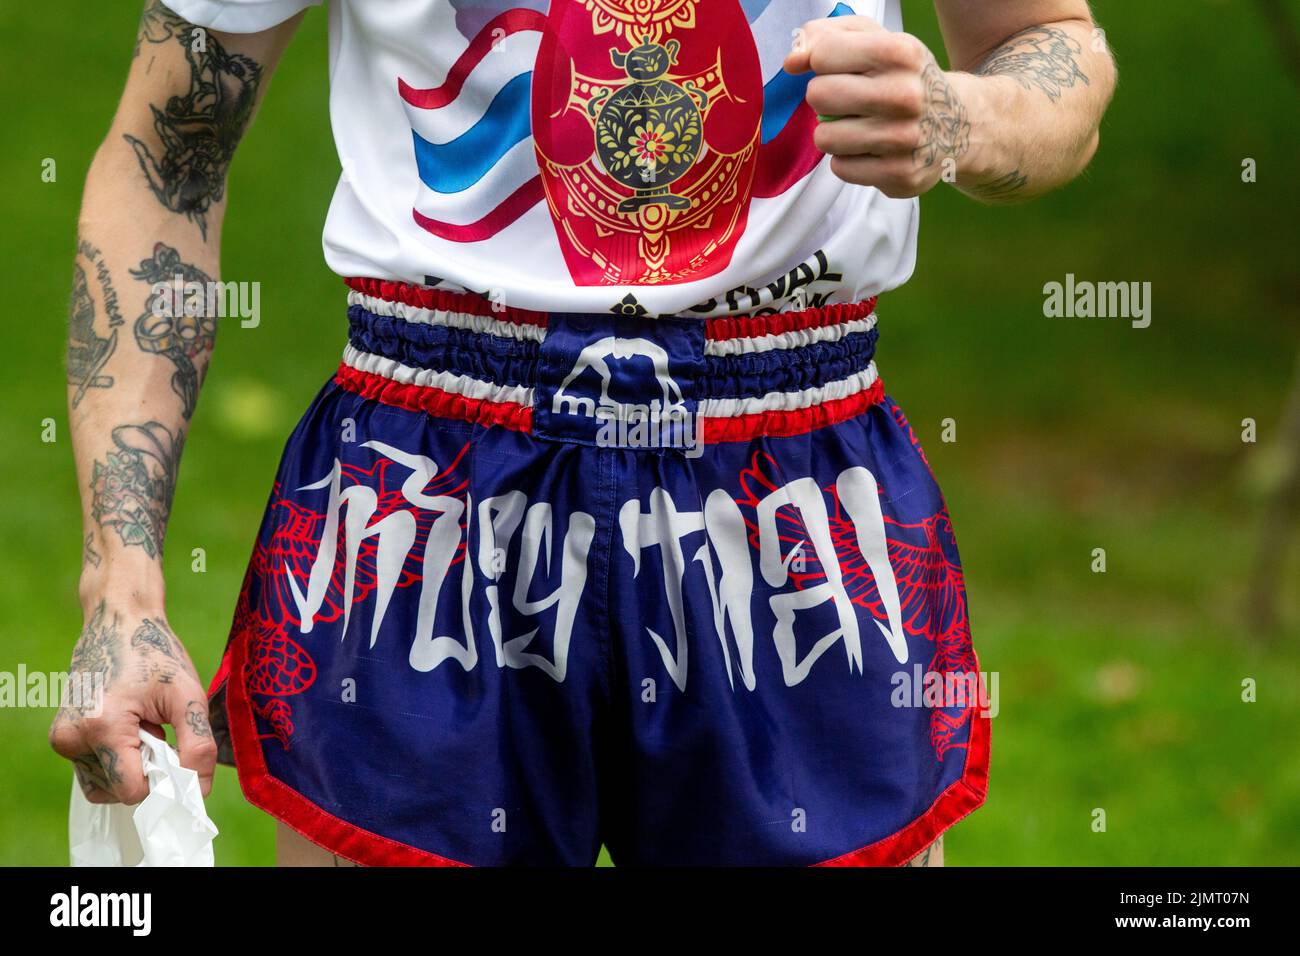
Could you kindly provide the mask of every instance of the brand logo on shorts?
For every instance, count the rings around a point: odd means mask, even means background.
[[[670,372],[670,356],[663,346],[645,337],[624,338],[610,335],[587,344],[578,355],[572,367],[550,399],[551,416],[589,419],[597,424],[595,443],[604,447],[697,449],[700,445],[698,417],[687,402],[682,389]],[[620,392],[642,400],[619,400]]]

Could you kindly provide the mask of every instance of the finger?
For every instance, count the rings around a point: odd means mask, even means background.
[[[88,801],[95,804],[115,803],[119,801],[100,761],[86,735],[86,719],[72,716],[77,712],[64,709],[60,711],[51,728],[48,741],[54,751],[71,762],[76,781]]]
[[[814,130],[814,144],[818,150],[833,156],[846,156],[865,155],[877,157],[911,157],[917,144],[917,123],[873,117],[847,117],[837,121],[819,123]]]
[[[115,801],[131,805],[141,802],[148,794],[148,784],[143,772],[139,735],[139,717],[132,712],[112,708],[103,717],[84,720],[84,732],[88,750],[98,760],[101,770],[101,786],[110,792]]]
[[[884,78],[849,74],[817,75],[808,84],[805,97],[811,108],[821,116],[875,116],[891,118],[920,118],[924,105],[924,90],[919,78],[905,76]]]
[[[217,758],[217,748],[208,719],[208,701],[200,686],[195,682],[178,682],[168,698],[169,713],[167,718],[175,730],[181,765],[198,773],[202,796],[206,797],[211,789]]]
[[[48,740],[51,747],[58,755],[70,760],[86,752],[86,746],[79,716],[73,710],[61,709],[54,719],[48,734]]]
[[[847,182],[876,188],[889,198],[909,198],[919,195],[923,190],[918,180],[918,176],[912,157],[833,156],[830,163],[832,172]]]
[[[94,753],[87,752],[71,757],[75,778],[88,802],[96,804],[118,803],[104,776],[103,769]]]
[[[821,45],[828,37],[851,35],[863,37],[883,32],[887,37],[890,33],[869,17],[861,16],[848,16],[808,21],[794,32],[791,50],[782,66],[790,73],[802,73],[811,68],[810,59],[814,49]]]
[[[875,34],[855,33],[832,33],[819,38],[810,50],[809,58],[810,68],[819,75],[840,73],[877,74],[899,69],[919,71],[921,64],[913,62],[906,56],[902,36],[888,33]]]
[[[148,794],[148,784],[143,772],[138,736],[134,741],[102,742],[93,745],[93,754],[100,767],[99,786],[110,794],[111,798],[102,802],[119,802],[129,805],[139,804]]]

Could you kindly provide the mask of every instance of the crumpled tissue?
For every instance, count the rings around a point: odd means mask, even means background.
[[[210,867],[214,865],[213,840],[219,831],[205,811],[197,772],[181,767],[178,752],[165,741],[141,730],[143,768],[149,784],[149,795],[135,807],[119,804],[92,804],[87,800],[74,776],[69,817],[71,866],[124,867]]]

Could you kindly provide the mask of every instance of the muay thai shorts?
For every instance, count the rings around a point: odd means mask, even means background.
[[[214,720],[249,801],[336,855],[367,865],[592,865],[604,844],[616,865],[894,865],[906,862],[985,800],[990,736],[952,526],[921,447],[877,376],[875,301],[720,319],[524,312],[468,295],[375,280],[350,280],[349,339],[340,365],[288,439],[212,691]]]

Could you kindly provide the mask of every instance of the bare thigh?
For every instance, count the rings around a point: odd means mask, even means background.
[[[308,840],[278,820],[276,826],[276,866],[281,867],[353,867],[358,865],[322,848]]]
[[[907,864],[908,867],[944,867],[943,837],[941,836]]]
[[[278,867],[353,867],[359,865],[342,858],[316,845],[277,820],[276,841],[276,862]],[[905,865],[909,867],[944,867],[943,837],[942,836]]]

